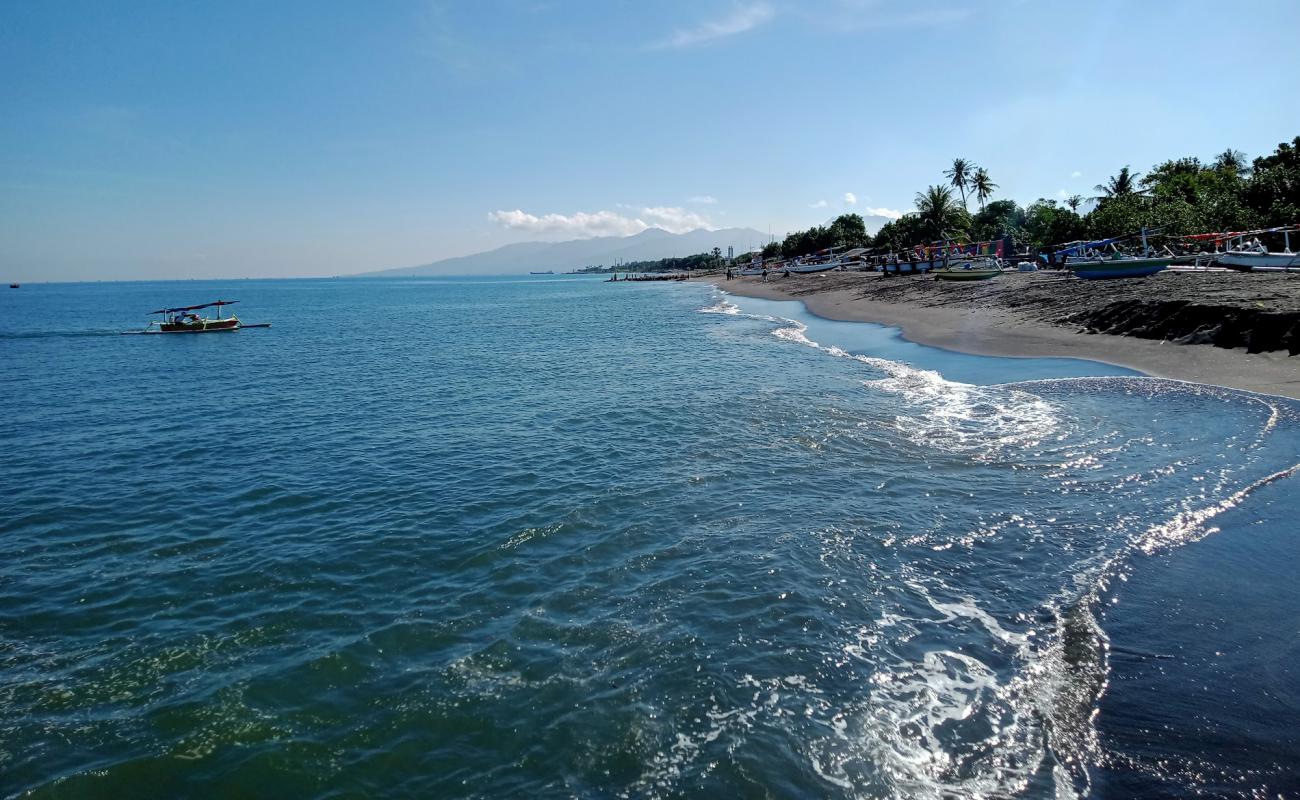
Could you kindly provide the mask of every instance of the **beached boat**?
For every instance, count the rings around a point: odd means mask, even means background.
[[[1087,242],[1076,242],[1056,251],[1055,255],[1064,258],[1067,267],[1077,277],[1084,279],[1116,279],[1146,277],[1157,273],[1169,267],[1174,261],[1174,256],[1157,256],[1147,242],[1148,229],[1143,228],[1140,233],[1142,244],[1142,255],[1126,254],[1117,248],[1116,243],[1133,237],[1131,235]]]
[[[1219,264],[1236,269],[1248,271],[1270,271],[1275,270],[1288,271],[1294,269],[1300,270],[1300,255],[1287,251],[1280,252],[1232,250],[1219,254],[1214,260]]]
[[[1281,271],[1300,270],[1300,255],[1292,251],[1290,233],[1300,231],[1300,226],[1291,225],[1248,231],[1205,233],[1178,237],[1186,242],[1213,246],[1213,252],[1202,250],[1184,255],[1182,259],[1199,267],[1210,264],[1241,271]],[[1271,252],[1258,237],[1282,234],[1283,250]]]
[[[989,259],[967,260],[954,262],[945,267],[933,270],[932,274],[936,280],[953,281],[977,281],[993,279],[1003,272],[997,262]]]
[[[1166,257],[1148,257],[1130,256],[1117,253],[1111,256],[1068,261],[1067,265],[1076,277],[1084,279],[1111,279],[1145,277],[1158,273],[1171,265],[1174,258]]]
[[[163,319],[151,321],[144,331],[131,331],[126,333],[179,334],[219,332],[231,332],[245,328],[270,328],[270,323],[245,324],[235,314],[225,318],[221,317],[221,308],[240,302],[219,300],[209,303],[186,307],[163,308],[150,313],[154,315],[161,315]],[[201,317],[194,312],[209,308],[217,308],[215,318]]]
[[[1247,271],[1288,271],[1292,269],[1300,269],[1300,256],[1292,251],[1290,245],[1290,227],[1284,227],[1252,232],[1238,236],[1236,245],[1217,255],[1216,262],[1221,265]],[[1283,233],[1284,241],[1284,251],[1270,251],[1258,240],[1258,234]],[[1256,236],[1249,242],[1244,238],[1249,235]]]
[[[833,261],[808,263],[794,263],[786,266],[780,271],[790,274],[808,274],[829,271],[838,269],[842,266],[838,260]]]

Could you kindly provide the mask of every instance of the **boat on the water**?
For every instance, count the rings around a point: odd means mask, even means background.
[[[545,271],[530,271],[529,275],[553,275],[555,271],[551,270]]]
[[[153,315],[161,315],[161,319],[151,321],[144,331],[131,331],[127,333],[172,334],[186,334],[220,332],[231,332],[245,328],[270,328],[270,323],[247,324],[242,322],[235,314],[224,318],[220,315],[222,308],[240,302],[236,301],[217,300],[213,302],[185,307],[164,308],[149,313]],[[202,317],[195,312],[209,308],[216,308],[216,318]]]
[[[951,263],[947,266],[932,271],[935,280],[954,281],[977,281],[993,279],[1002,273],[1001,266],[993,259],[970,259]]]
[[[20,288],[20,284],[16,283],[10,283],[9,286],[10,289],[16,289]]]

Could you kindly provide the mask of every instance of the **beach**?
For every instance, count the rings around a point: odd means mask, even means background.
[[[1054,272],[1008,273],[988,282],[943,282],[926,275],[881,277],[878,273],[828,272],[786,277],[773,273],[765,283],[761,278],[704,278],[731,294],[768,299],[802,301],[811,313],[832,320],[870,322],[899,328],[905,338],[914,342],[974,354],[1013,357],[1074,357],[1128,367],[1155,376],[1300,399],[1300,359],[1293,355],[1300,347],[1300,274],[1265,275],[1230,272],[1165,272],[1148,279],[1116,281],[1079,281]]]

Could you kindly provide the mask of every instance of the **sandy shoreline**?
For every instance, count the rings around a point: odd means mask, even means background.
[[[1180,344],[1169,341],[1093,333],[1028,319],[1022,314],[994,305],[921,305],[883,301],[866,296],[860,288],[846,286],[842,277],[824,289],[810,288],[808,280],[786,284],[776,279],[763,283],[760,278],[705,278],[728,293],[765,299],[802,301],[810,313],[830,320],[878,323],[899,328],[909,341],[967,353],[1012,357],[1068,357],[1086,359],[1131,368],[1153,376],[1227,387],[1300,399],[1300,356],[1290,356],[1284,351],[1248,354],[1244,348],[1229,349],[1206,344]],[[859,274],[862,284],[883,280],[876,274]],[[892,278],[888,281],[921,281],[925,278]]]

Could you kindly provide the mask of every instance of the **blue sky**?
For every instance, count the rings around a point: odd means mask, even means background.
[[[632,233],[647,224],[670,228],[747,226],[777,234],[824,221],[845,210],[896,215],[958,155],[986,166],[1004,196],[1024,202],[1062,192],[1083,194],[1126,163],[1141,171],[1164,158],[1241,149],[1253,158],[1300,134],[1299,2],[1054,2],[1050,0],[694,0],[690,2],[548,2],[537,0],[381,0],[377,2],[46,2],[0,4],[0,277],[21,280],[179,277],[329,275],[416,264],[524,240]]]

